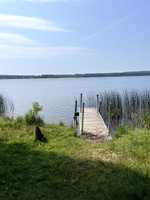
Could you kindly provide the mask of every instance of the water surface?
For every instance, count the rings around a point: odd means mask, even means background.
[[[20,79],[0,80],[0,92],[8,96],[13,100],[15,108],[13,115],[15,116],[22,115],[29,110],[32,106],[32,102],[39,102],[43,107],[41,114],[44,118],[45,122],[53,123],[58,123],[62,120],[66,125],[70,125],[73,120],[74,104],[75,100],[79,98],[81,91],[83,94],[85,99],[90,93],[95,95],[101,92],[106,91],[115,90],[121,92],[125,90],[132,90],[134,89],[140,91],[146,89],[150,91],[150,76],[139,76],[137,77],[109,77],[87,78],[69,78],[47,79]]]

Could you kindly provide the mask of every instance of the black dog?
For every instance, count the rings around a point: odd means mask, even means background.
[[[41,141],[42,141],[44,137],[44,133],[43,135],[39,127],[37,126],[36,126],[34,131],[35,141],[38,141],[36,140]]]

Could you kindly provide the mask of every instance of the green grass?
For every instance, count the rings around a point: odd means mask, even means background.
[[[75,131],[69,127],[51,124],[42,126],[41,129],[46,138],[46,142],[34,142],[34,127],[22,125],[14,127],[7,125],[0,129],[0,200],[51,200],[114,200],[150,200],[150,131],[146,130],[126,130],[125,134],[121,134],[118,138],[114,137],[114,139],[103,144],[96,144],[88,143],[81,138],[74,137]]]

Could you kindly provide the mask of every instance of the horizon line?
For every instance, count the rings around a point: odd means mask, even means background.
[[[27,77],[31,78],[29,77],[35,78],[33,77],[42,78],[46,78],[42,76],[46,76],[70,76],[74,77],[75,76],[82,77],[82,76],[86,77],[86,75],[89,75],[90,78],[90,74],[93,78],[95,76],[93,75],[106,76],[104,75],[108,76],[107,75],[109,76],[114,75],[112,76],[119,75],[124,75],[126,76],[131,75],[138,76],[136,75],[140,76],[145,75],[143,76],[148,75],[150,75],[150,70],[145,70],[143,71],[131,71],[115,72],[106,72],[98,73],[100,72],[90,73],[80,73],[64,74],[49,74],[51,73],[44,74],[40,74],[34,75],[36,74],[29,74],[31,75],[27,74],[0,74],[0,80],[3,77],[7,77],[12,78],[10,77],[14,78],[16,77],[20,78],[23,77]]]

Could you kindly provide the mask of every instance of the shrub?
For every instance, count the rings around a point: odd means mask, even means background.
[[[24,121],[26,125],[43,125],[44,123],[43,119],[39,116],[38,117],[38,112],[42,110],[42,106],[39,105],[38,102],[33,102],[32,105],[33,106],[31,110],[28,111],[28,113],[26,113],[24,117]]]

